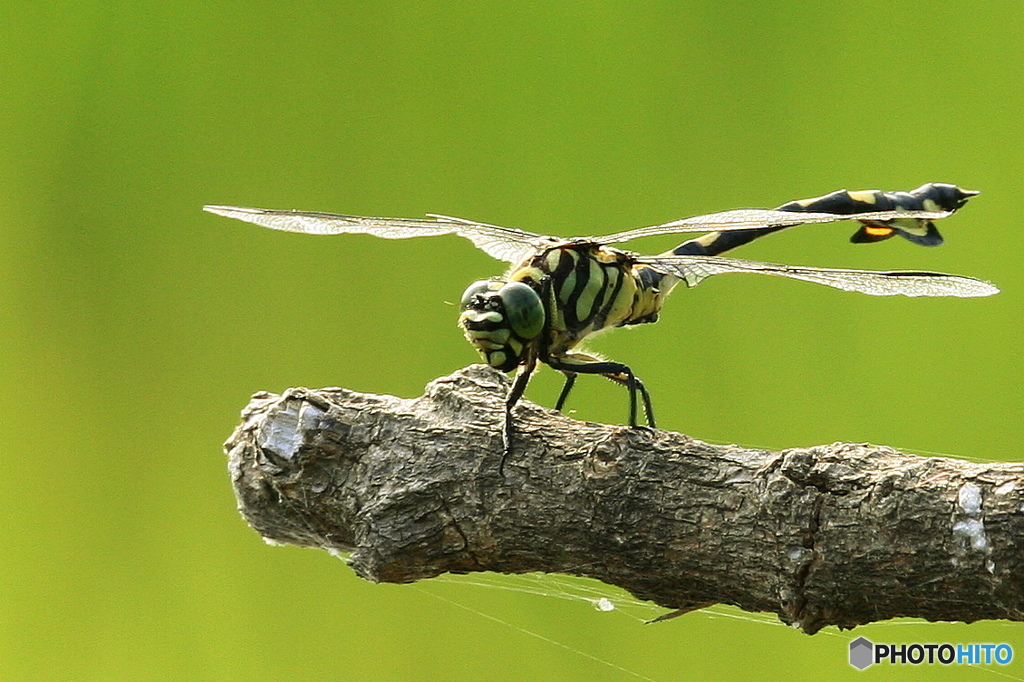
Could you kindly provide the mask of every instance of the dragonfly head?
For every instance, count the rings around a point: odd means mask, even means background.
[[[544,326],[546,316],[541,299],[535,290],[522,282],[496,279],[475,282],[467,288],[462,298],[459,322],[468,341],[476,348],[488,365],[503,371],[510,371],[523,362],[530,341],[540,334]]]

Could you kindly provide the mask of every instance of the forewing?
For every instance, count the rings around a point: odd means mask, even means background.
[[[815,283],[843,290],[881,296],[891,295],[945,297],[974,297],[987,296],[1000,292],[992,284],[973,278],[934,272],[906,271],[875,271],[804,267],[708,256],[643,256],[636,259],[658,271],[681,278],[691,288],[709,276],[727,273],[748,273],[781,276]]]
[[[619,243],[643,237],[665,234],[696,232],[717,232],[789,226],[817,223],[827,223],[850,220],[866,221],[881,221],[904,218],[935,220],[950,216],[953,212],[939,211],[888,211],[853,214],[811,213],[762,209],[739,209],[681,219],[658,225],[630,230],[596,238],[596,242],[603,244]]]
[[[215,214],[237,219],[277,230],[322,235],[330,235],[346,233],[367,234],[388,239],[397,239],[454,234],[464,237],[494,258],[513,263],[518,262],[535,249],[534,243],[541,236],[520,230],[442,216],[433,216],[422,219],[411,219],[351,216],[331,213],[222,206],[205,206],[204,210]]]

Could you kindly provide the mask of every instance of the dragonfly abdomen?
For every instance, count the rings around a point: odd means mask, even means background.
[[[839,190],[817,197],[787,202],[774,210],[799,213],[829,213],[837,215],[849,215],[885,211],[956,211],[979,192],[962,189],[955,185],[946,183],[928,183],[910,191],[886,192],[878,190],[851,191]],[[856,243],[867,243],[885,240],[897,234],[919,245],[936,246],[944,241],[932,221],[919,218],[896,218],[882,221],[861,221],[861,226],[849,241]],[[766,235],[790,227],[785,225],[742,230],[715,232],[687,241],[666,254],[711,256],[718,255]]]
[[[853,191],[839,190],[819,197],[789,202],[780,206],[778,210],[800,212],[820,212],[847,215],[877,211],[956,211],[979,192],[962,189],[949,183],[928,183],[910,191],[886,192],[878,190]],[[941,244],[943,240],[932,221],[915,218],[900,218],[886,221],[862,221],[861,228],[850,238],[853,243],[868,243],[887,239],[898,234],[919,245],[934,246]]]

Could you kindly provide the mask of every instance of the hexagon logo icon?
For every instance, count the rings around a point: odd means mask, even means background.
[[[873,664],[873,643],[862,636],[850,642],[849,649],[849,664],[859,670],[863,670]]]

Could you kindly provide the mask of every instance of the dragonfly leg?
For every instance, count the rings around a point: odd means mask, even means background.
[[[649,393],[643,383],[639,379],[634,377],[636,382],[637,387],[642,397],[644,404],[645,415],[650,428],[656,428],[655,423],[651,398]]]
[[[519,366],[516,375],[505,402],[505,406],[502,433],[503,454],[499,464],[499,474],[504,478],[504,468],[511,451],[513,432],[514,428],[512,410],[524,393],[530,377],[536,365],[536,360],[531,360],[527,363]]]
[[[575,383],[577,376],[575,372],[564,371],[566,380],[555,406],[555,410],[561,411]]]
[[[652,428],[656,428],[650,395],[643,383],[626,364],[606,361],[581,353],[571,353],[561,357],[549,357],[546,364],[567,374],[599,374],[628,388],[630,397],[629,425],[637,428],[637,393],[641,396],[647,423]],[[572,386],[567,381],[567,388],[563,388],[563,395],[560,399],[559,407]]]
[[[650,428],[656,428],[653,414],[653,410],[650,395],[642,381],[632,373],[631,369],[627,366],[623,365],[626,371],[626,386],[630,389],[631,399],[630,411],[631,417],[630,427],[640,428],[636,421],[636,393],[639,393],[643,401],[644,411],[647,423]],[[621,383],[621,377],[608,374],[603,375],[614,381]]]

